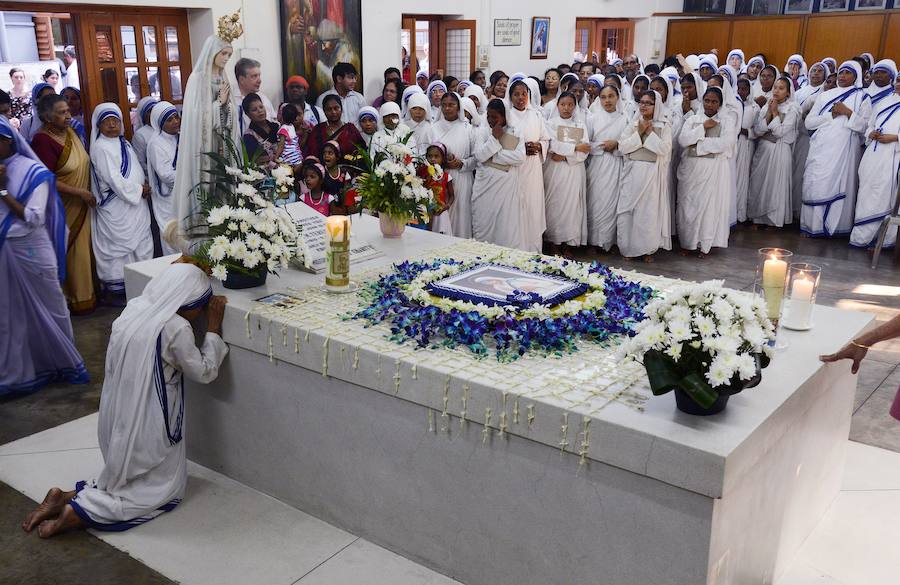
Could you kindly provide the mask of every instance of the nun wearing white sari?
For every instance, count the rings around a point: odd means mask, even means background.
[[[784,68],[784,74],[788,76],[792,81],[794,91],[798,90],[808,84],[807,69],[806,63],[802,55],[794,54],[789,57]]]
[[[585,162],[591,149],[588,128],[585,122],[574,117],[578,109],[574,95],[565,91],[557,97],[557,112],[547,121],[547,129],[551,139],[549,143],[549,154],[543,169],[545,197],[546,230],[543,238],[554,245],[579,246],[587,243],[586,230],[586,175]]]
[[[794,215],[798,217],[802,206],[803,180],[809,149],[809,143],[810,133],[805,124],[805,118],[811,110],[817,98],[824,89],[824,85],[827,74],[827,66],[821,62],[816,62],[809,70],[809,83],[805,85],[794,93],[794,100],[798,107],[798,136],[793,148],[793,166],[792,206]]]
[[[153,243],[150,228],[150,210],[143,199],[151,193],[133,148],[124,138],[121,112],[117,104],[103,103],[94,110],[91,126],[94,134],[90,150],[92,177],[91,188],[97,202],[92,211],[92,241],[96,263],[97,274],[105,291],[120,297],[124,295],[124,265],[153,258]]]
[[[526,159],[519,171],[519,192],[523,215],[523,220],[518,247],[523,250],[538,253],[542,252],[543,234],[546,228],[545,201],[543,174],[543,164],[548,154],[549,141],[550,137],[545,126],[545,121],[539,110],[540,94],[535,81],[527,78],[514,81],[509,88],[508,96],[511,106],[507,111],[508,124],[519,131],[521,138],[525,143]],[[512,79],[521,75],[516,73]]]
[[[405,124],[401,123],[401,108],[396,102],[386,102],[378,109],[381,120],[380,126],[373,136],[370,145],[370,152],[373,157],[379,151],[385,151],[389,145],[404,142],[413,152],[417,152],[417,144],[412,130]]]
[[[171,103],[164,101],[155,105],[151,112],[151,125],[155,133],[151,136],[147,145],[147,166],[148,180],[151,188],[152,208],[158,226],[165,226],[175,218],[175,210],[171,195],[174,188],[180,138],[180,115],[177,110]],[[164,255],[176,253],[176,249],[163,239],[161,243]]]
[[[626,257],[645,256],[645,261],[652,261],[651,255],[661,248],[671,250],[671,211],[668,190],[668,176],[672,145],[671,125],[666,120],[662,98],[657,92],[648,91],[639,97],[639,115],[628,123],[619,140],[619,149],[625,156],[620,192],[617,208],[617,243],[621,254]]]
[[[751,164],[750,184],[748,196],[748,216],[754,223],[780,227],[793,221],[791,190],[792,186],[792,146],[796,139],[798,119],[798,110],[792,98],[793,84],[789,78],[782,77],[773,84],[773,96],[769,101],[767,107],[759,111],[753,130],[758,138],[753,160]]]
[[[882,219],[893,212],[898,185],[898,170],[900,170],[900,145],[897,140],[900,133],[900,75],[895,75],[893,88],[894,92],[889,96],[880,100],[871,117],[866,133],[866,148],[859,166],[859,196],[856,206],[856,217],[850,240],[851,245],[858,247],[869,247],[874,245]],[[890,229],[885,240],[885,246],[894,246],[896,241],[896,229]]]
[[[476,161],[473,155],[473,127],[465,120],[458,95],[451,92],[445,94],[440,102],[441,114],[438,120],[432,123],[429,144],[440,143],[446,147],[448,158],[443,168],[449,172],[453,182],[455,199],[449,211],[454,236],[462,238],[472,238],[472,190],[475,178],[474,173]]]
[[[810,139],[810,146],[804,178],[801,217],[801,230],[809,236],[831,236],[851,233],[856,202],[859,162],[862,155],[862,144],[871,114],[871,101],[862,89],[862,69],[857,61],[844,61],[837,72],[838,87],[824,92],[818,97],[806,120],[806,127],[815,132]]]
[[[469,124],[475,129],[482,124],[482,118],[478,111],[477,107],[472,99],[463,96],[460,101],[464,115]]]
[[[133,122],[134,128],[131,143],[143,170],[147,173],[147,149],[150,140],[156,132],[153,129],[151,116],[152,110],[160,101],[152,96],[146,96],[138,102]]]
[[[465,88],[463,96],[472,100],[476,106],[478,113],[482,118],[485,116],[487,100],[483,89],[475,83]]]
[[[736,211],[736,218],[738,222],[745,222],[748,218],[748,201],[751,165],[755,150],[757,136],[754,130],[755,124],[760,108],[753,100],[751,95],[752,85],[748,79],[738,79],[738,98],[742,104],[741,119],[741,127],[739,131],[736,147],[735,166],[737,192]]]
[[[409,103],[413,95],[418,94],[426,97],[426,103],[428,103],[428,108],[429,118],[430,120],[430,104],[421,87],[414,84],[405,88],[402,93],[401,100],[401,109],[404,120],[408,119],[409,115]]]
[[[417,146],[417,152],[420,156],[424,156],[426,150],[431,143],[432,125],[430,117],[430,104],[427,97],[420,91],[412,94],[406,107],[406,116],[404,120],[405,125],[411,129]]]
[[[729,225],[734,226],[737,222],[737,186],[735,153],[736,137],[740,132],[742,113],[742,106],[735,92],[735,86],[737,79],[737,72],[727,65],[718,68],[717,73],[709,81],[709,85],[719,87],[722,91],[724,101],[721,107],[720,117],[731,122],[734,128],[735,141],[727,155],[731,168],[730,179]]]
[[[865,92],[870,98],[873,110],[877,110],[881,101],[892,96],[894,92],[893,81],[898,73],[896,63],[890,59],[883,59],[875,64],[869,71],[872,81],[870,85],[865,88]]]
[[[42,537],[52,536],[67,529],[83,527],[116,532],[128,530],[175,508],[183,499],[187,482],[184,418],[184,378],[204,385],[215,379],[229,348],[220,336],[225,297],[213,297],[209,277],[193,264],[178,263],[169,266],[147,284],[141,296],[131,300],[113,324],[106,358],[105,377],[101,394],[98,427],[99,444],[104,464],[97,479],[78,482],[74,491],[66,493],[56,487],[47,494],[45,517],[58,513],[58,519],[44,521],[38,529]],[[190,322],[202,314],[208,304],[208,330],[199,349]]]
[[[608,84],[601,92],[597,100],[602,105],[589,116],[587,121],[590,139],[591,151],[587,166],[587,207],[586,211],[588,244],[610,251],[616,242],[617,209],[623,165],[623,155],[619,148],[618,140],[622,135],[628,122],[622,109],[623,102],[620,98],[618,87]]]
[[[432,122],[436,121],[440,118],[441,112],[441,99],[448,91],[446,84],[440,80],[436,80],[429,83],[425,92],[430,102],[431,118]]]
[[[703,96],[704,113],[696,114],[686,121],[679,135],[679,143],[683,150],[678,172],[679,198],[677,206],[678,239],[683,250],[698,250],[701,255],[708,254],[712,247],[727,247],[730,224],[729,219],[730,203],[727,191],[721,188],[732,183],[732,168],[731,157],[737,137],[736,129],[724,104],[725,99],[721,88],[710,87]]]
[[[514,248],[519,246],[523,219],[523,207],[521,203],[521,191],[519,187],[520,169],[526,158],[525,143],[518,130],[508,125],[505,103],[497,97],[489,102],[487,108],[487,122],[476,130],[473,153],[478,165],[472,196],[472,223],[473,237],[477,240]]]

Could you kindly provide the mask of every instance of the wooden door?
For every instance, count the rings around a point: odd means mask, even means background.
[[[123,110],[126,135],[130,138],[136,117],[136,104],[142,97],[150,96],[179,105],[183,102],[184,86],[191,71],[190,42],[186,15],[165,15],[116,13],[110,14],[91,12],[78,15],[77,23],[80,41],[79,71],[81,79],[83,107],[86,114],[93,111],[94,106],[104,102],[116,103]]]
[[[475,68],[476,58],[476,20],[443,20],[438,22],[439,69],[443,71],[443,76],[453,76],[460,80],[467,79]]]

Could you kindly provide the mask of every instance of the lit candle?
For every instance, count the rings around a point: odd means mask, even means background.
[[[809,327],[811,314],[813,305],[812,300],[814,289],[814,282],[810,279],[801,271],[793,280],[791,290],[789,319],[792,326],[799,328],[804,329]]]
[[[327,287],[337,290],[345,290],[350,286],[349,273],[349,217],[337,215],[326,218],[326,249],[327,271],[325,280]]]
[[[764,262],[763,277],[762,276],[764,293],[768,311],[767,312],[770,319],[776,320],[780,318],[781,304],[783,299],[785,283],[788,267],[787,262],[778,258],[773,254]]]

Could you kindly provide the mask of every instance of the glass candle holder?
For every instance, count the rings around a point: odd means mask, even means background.
[[[804,331],[812,328],[811,318],[819,284],[822,270],[820,266],[804,263],[790,264],[789,273],[789,291],[785,305],[783,324],[786,329]]]
[[[334,215],[326,218],[326,252],[327,268],[325,280],[326,287],[330,290],[339,291],[347,290],[350,286],[349,270],[350,266],[349,256],[350,244],[350,222],[348,216]]]
[[[758,259],[754,287],[756,291],[762,298],[767,309],[767,315],[775,327],[777,336],[780,325],[788,281],[790,260],[793,255],[791,251],[779,248],[760,248],[758,252]],[[782,340],[777,340],[775,346],[779,349],[787,348],[787,344]]]

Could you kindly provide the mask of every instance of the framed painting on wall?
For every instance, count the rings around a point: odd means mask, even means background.
[[[549,31],[550,17],[533,17],[532,22],[531,48],[530,55],[530,59],[546,59],[548,55]]]
[[[886,8],[886,0],[856,0],[855,9],[858,10],[878,10]]]
[[[820,10],[821,12],[840,11],[845,11],[849,10],[849,4],[850,0],[821,0]]]
[[[811,13],[812,11],[813,0],[786,0],[784,14],[798,14]]]
[[[361,0],[345,0],[341,2],[311,2],[307,0],[279,0],[280,16],[280,37],[284,80],[293,75],[302,75],[309,83],[309,97],[313,99],[332,87],[331,71],[337,62],[348,62],[354,65],[358,71],[357,92],[362,88],[362,53]]]

